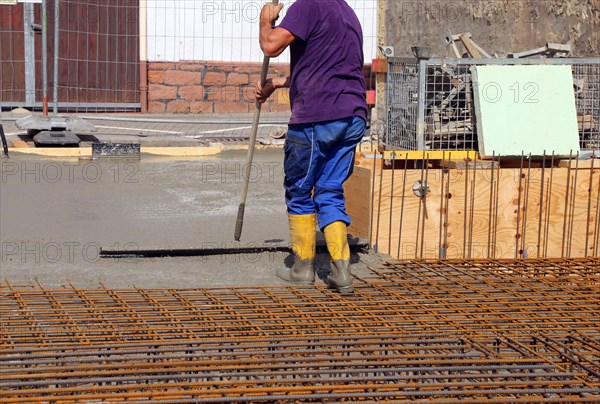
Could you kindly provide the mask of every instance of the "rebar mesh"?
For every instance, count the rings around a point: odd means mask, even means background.
[[[324,288],[247,288],[166,290],[122,289],[59,289],[2,287],[0,313],[3,320],[0,336],[0,402],[168,401],[185,402],[368,400],[418,401],[456,403],[466,400],[493,402],[592,402],[600,399],[600,287],[600,260],[450,260],[389,262],[362,279],[356,279],[356,293],[342,296]]]

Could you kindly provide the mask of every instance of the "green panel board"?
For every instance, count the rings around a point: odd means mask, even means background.
[[[554,153],[559,156],[567,156],[580,150],[576,107],[571,66],[567,65],[529,65],[527,66],[477,66],[472,68],[476,119],[480,155],[485,158],[493,155],[510,156],[532,155],[537,156]]]

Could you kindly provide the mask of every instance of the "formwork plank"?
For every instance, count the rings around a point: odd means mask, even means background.
[[[399,259],[468,258],[478,259],[511,258],[579,258],[597,256],[600,237],[600,163],[580,169],[577,161],[572,161],[570,168],[535,168],[524,158],[519,161],[520,168],[502,168],[486,169],[476,168],[475,160],[464,169],[440,169],[436,168],[404,169],[402,160],[395,162],[395,167],[376,165],[369,167],[369,162],[363,159],[346,185],[348,212],[354,218],[349,230],[355,236],[370,238],[371,245],[378,251]],[[422,181],[427,183],[429,191],[425,198],[417,197],[412,190],[415,184]],[[553,156],[546,156],[544,164],[551,164]]]

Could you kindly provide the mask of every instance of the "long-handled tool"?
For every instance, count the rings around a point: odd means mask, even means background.
[[[257,101],[255,107],[255,111],[254,115],[251,135],[248,148],[247,161],[244,172],[244,179],[240,202],[237,218],[234,237],[236,241],[240,241],[244,220],[244,216],[247,197],[249,185],[249,181],[254,154],[259,122],[261,113],[262,104]],[[268,56],[264,56],[260,80],[261,82],[261,86],[264,86],[266,82],[270,59]],[[279,3],[279,0],[272,0],[272,2],[276,7]]]
[[[249,245],[243,246],[238,244],[224,245],[214,245],[214,247],[201,248],[157,249],[147,249],[133,245],[120,249],[101,248],[99,254],[99,258],[114,259],[141,259],[158,258],[181,257],[202,257],[236,255],[250,255],[266,253],[292,253],[291,246],[287,243],[266,243],[262,245]],[[353,238],[349,240],[349,246],[352,253],[368,253],[370,248],[367,240],[361,239]],[[328,252],[326,243],[319,241],[316,246],[316,252],[324,254]]]

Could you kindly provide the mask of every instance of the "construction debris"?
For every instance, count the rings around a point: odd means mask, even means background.
[[[536,56],[543,57],[569,57],[571,53],[572,49],[570,44],[547,43],[545,46],[538,48],[521,52],[515,53],[510,53],[506,56],[509,58],[524,58]]]
[[[451,46],[457,58],[465,58],[465,57],[477,59],[483,58],[492,58],[492,56],[487,52],[472,39],[473,37],[470,32],[465,32],[460,34],[454,35],[449,30],[449,34],[444,37],[447,45]],[[548,42],[545,46],[517,53],[508,53],[507,58],[526,58],[535,56],[552,58],[557,57],[569,57],[572,51],[572,48],[570,44],[561,44]],[[466,50],[466,53],[462,54],[461,55],[456,44],[457,42],[461,42]]]
[[[462,56],[459,52],[455,42],[461,41],[466,49],[470,58],[478,58],[478,59],[483,57],[487,58],[491,58],[490,54],[485,51],[485,50],[472,40],[472,34],[469,32],[462,33],[457,35],[453,35],[450,31],[450,34],[445,36],[446,43],[452,47],[457,58],[461,58]]]

